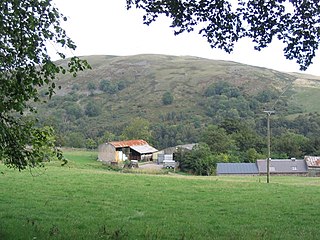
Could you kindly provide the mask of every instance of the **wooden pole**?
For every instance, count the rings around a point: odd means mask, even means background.
[[[271,152],[270,147],[271,149],[270,144],[271,144],[270,137],[270,113],[268,113],[267,118],[267,130],[268,146],[268,152],[267,167],[267,183],[271,182],[270,181],[270,158]]]
[[[267,183],[271,182],[270,181],[270,167],[271,151],[271,142],[270,125],[270,117],[273,112],[274,114],[274,111],[265,111],[263,112],[267,113],[267,137],[268,151],[267,166]]]

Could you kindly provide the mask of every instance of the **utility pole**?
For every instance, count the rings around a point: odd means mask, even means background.
[[[270,131],[270,118],[271,114],[275,113],[275,111],[262,111],[266,113],[267,113],[267,134],[268,150],[267,167],[267,183],[271,182],[270,181],[270,164],[271,152],[271,148],[270,144],[271,146],[270,134],[271,136]]]

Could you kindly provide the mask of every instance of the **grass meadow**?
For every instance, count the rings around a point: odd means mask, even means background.
[[[320,231],[319,225],[320,215],[320,179],[303,177],[271,177],[271,184],[265,184],[265,177],[198,177],[175,174],[158,175],[115,172],[109,171],[96,160],[96,152],[71,151],[64,153],[70,162],[62,168],[58,162],[48,163],[45,168],[21,172],[0,165],[0,240],[35,239],[319,239]]]

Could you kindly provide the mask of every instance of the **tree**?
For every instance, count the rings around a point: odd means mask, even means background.
[[[127,0],[127,8],[129,9],[133,6],[145,10],[146,13],[143,18],[144,23],[148,25],[155,21],[160,15],[164,15],[172,19],[171,27],[175,29],[174,33],[176,34],[198,30],[201,35],[206,38],[212,48],[219,48],[229,53],[233,51],[235,43],[242,38],[250,38],[255,44],[255,49],[260,51],[261,49],[266,47],[276,38],[284,43],[284,56],[289,60],[295,59],[300,66],[300,70],[306,70],[311,63],[319,46],[320,39],[319,14],[320,8],[318,0],[277,0],[267,1],[245,0],[200,0],[196,1],[192,0],[187,1],[177,0],[170,1],[164,0],[155,1],[153,0]]]
[[[65,109],[66,109],[67,114],[75,118],[76,119],[77,119],[83,116],[83,111],[81,107],[76,103],[70,103],[72,104],[68,104]]]
[[[43,149],[61,158],[61,154],[57,152],[48,136],[54,133],[44,129],[39,129],[35,127],[35,121],[25,117],[26,114],[35,111],[30,105],[31,101],[40,102],[39,88],[46,86],[49,98],[53,95],[56,87],[55,82],[56,75],[60,73],[64,74],[68,72],[76,76],[76,73],[89,67],[87,62],[76,57],[72,57],[66,67],[53,62],[50,57],[47,50],[48,41],[56,47],[58,55],[64,60],[65,54],[58,48],[69,49],[75,49],[76,47],[72,40],[67,36],[65,31],[61,28],[60,23],[67,20],[52,4],[50,0],[31,0],[19,1],[9,0],[3,1],[0,5],[0,123],[0,158],[7,166],[17,168],[21,170],[27,167],[34,167],[41,164],[42,159],[39,155]]]
[[[91,82],[90,81],[87,85],[87,89],[90,91],[92,91],[96,90],[96,86],[95,83]]]
[[[308,145],[310,140],[302,135],[290,132],[287,132],[278,137],[274,140],[274,147],[275,151],[281,154],[285,153],[288,157],[299,158],[303,157],[306,153],[306,148]]]
[[[86,148],[92,150],[97,148],[97,145],[96,140],[95,142],[92,138],[88,138],[86,141],[85,146],[86,144]]]
[[[250,148],[246,151],[245,156],[245,162],[248,162],[255,163],[257,159],[265,159],[266,157],[261,154],[259,154],[254,148]]]
[[[150,141],[151,140],[151,136],[150,123],[145,119],[140,118],[136,118],[125,128],[122,134],[122,138],[125,139],[142,139],[146,141]]]
[[[162,101],[164,105],[168,105],[172,104],[174,99],[172,93],[168,91],[164,93],[162,97]]]
[[[98,143],[100,144],[116,140],[116,135],[114,133],[107,131],[105,131],[103,135],[99,140]]]
[[[85,114],[90,117],[95,117],[99,115],[100,115],[101,111],[101,109],[100,105],[99,105],[93,101],[90,101],[85,107]]]
[[[95,83],[91,82],[90,81],[87,85],[87,89],[89,90],[91,95],[93,95],[95,90],[96,90],[96,86]]]
[[[113,83],[110,81],[103,79],[105,80],[101,80],[99,84],[99,89],[104,92],[108,93],[113,94],[117,93],[118,91],[124,89],[125,87],[125,86],[124,82],[114,83]]]
[[[175,160],[179,162],[179,168],[183,171],[187,172],[191,172],[197,175],[205,175],[209,176],[213,173],[216,166],[216,159],[211,153],[210,149],[208,145],[204,143],[200,144],[196,145],[191,151],[180,148],[176,150],[175,156]]]
[[[207,144],[209,147],[212,153],[216,154],[223,153],[227,153],[234,150],[236,147],[234,140],[227,133],[223,128],[219,128],[218,126],[214,125],[210,125],[204,131],[201,137],[201,141]]]
[[[110,82],[107,80],[104,79],[100,81],[99,85],[99,89],[102,91],[107,92],[109,88]]]
[[[66,146],[77,148],[82,148],[86,147],[86,140],[84,134],[80,132],[72,132],[65,134],[65,142]]]
[[[235,142],[239,150],[240,151],[244,152],[252,148],[257,150],[261,150],[261,148],[265,145],[264,140],[264,139],[257,134],[248,123],[242,121],[242,122],[232,119],[225,119],[220,126],[220,127],[224,128],[227,133]]]

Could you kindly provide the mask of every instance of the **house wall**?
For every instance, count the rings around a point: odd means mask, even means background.
[[[154,161],[158,161],[159,155],[160,154],[164,154],[164,153],[163,149],[162,151],[159,151],[152,154],[152,158]]]
[[[109,162],[109,163],[113,162],[117,160],[116,157],[116,150],[113,145],[112,145],[108,143],[104,143],[104,144],[99,145],[98,150],[98,159],[101,161],[105,162]]]
[[[163,150],[164,155],[165,154],[172,154],[176,152],[177,150],[177,148],[175,147],[170,147]]]
[[[128,160],[130,157],[130,148],[128,147],[119,147],[121,148],[116,148],[115,157],[115,161],[118,162],[122,162]]]
[[[259,176],[259,175],[257,172],[256,174],[252,173],[218,173],[215,175],[220,176]]]

